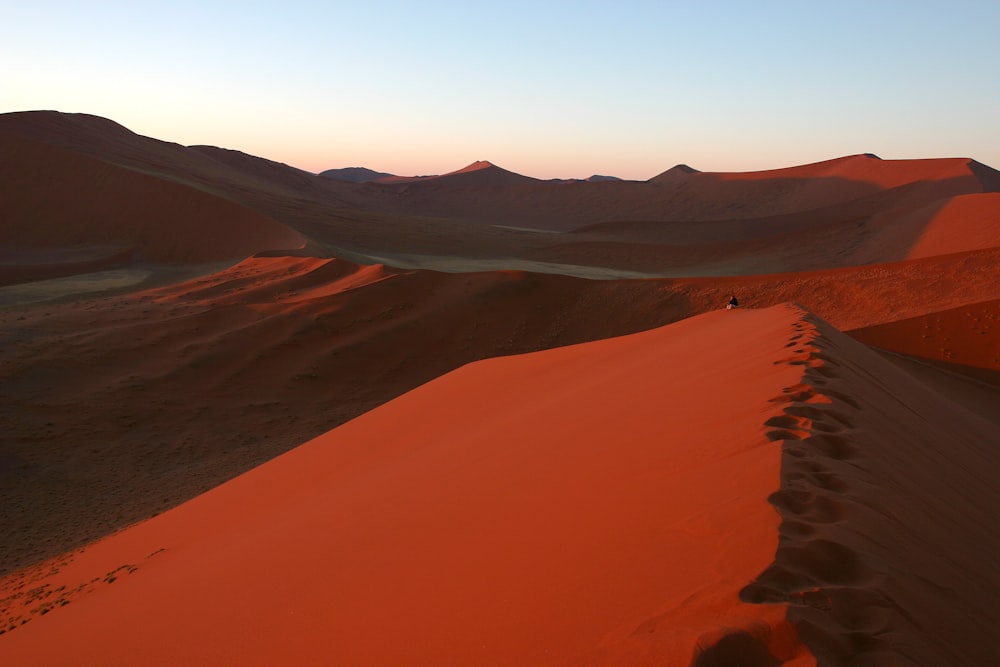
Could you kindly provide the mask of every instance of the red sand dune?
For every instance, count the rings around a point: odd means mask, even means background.
[[[6,249],[17,248],[29,249],[121,245],[132,245],[137,256],[151,262],[205,262],[242,258],[264,249],[301,247],[305,241],[299,233],[253,210],[214,195],[190,187],[126,169],[82,155],[0,133],[4,160],[0,162],[0,177],[6,185],[0,191],[0,207],[9,222],[0,227],[0,246]]]
[[[255,257],[212,275],[137,294],[38,305],[17,310],[0,310],[1,406],[11,418],[0,469],[18,470],[18,475],[0,476],[0,492],[13,499],[0,516],[0,533],[12,536],[0,551],[0,572],[61,552],[181,502],[433,378],[473,360],[635,332],[689,315],[691,310],[653,283],[619,283],[510,272],[459,275],[361,266],[346,261],[305,257]]]
[[[899,248],[909,248],[904,258],[911,259],[962,252],[978,249],[1000,247],[1000,192],[963,195],[939,200],[916,209],[895,215],[883,213],[874,217],[875,236],[859,254],[859,263],[873,263],[884,261],[888,254]]]
[[[919,316],[849,331],[852,337],[867,344],[927,361],[1000,386],[1000,304],[1000,300],[993,300],[965,305],[953,309],[938,311]]]
[[[446,174],[425,179],[428,182],[433,182],[438,185],[443,184],[451,186],[458,186],[493,187],[509,185],[537,183],[537,179],[532,178],[511,172],[486,161],[476,161],[460,169]]]
[[[434,269],[434,257],[443,257],[446,270],[454,270],[454,258],[465,258],[473,271],[477,260],[522,259],[550,272],[558,264],[600,267],[658,275],[732,275],[812,270],[885,262],[978,248],[996,242],[990,224],[997,212],[996,197],[964,197],[1000,190],[1000,173],[969,159],[881,160],[865,154],[779,170],[739,173],[703,173],[677,168],[647,182],[552,183],[523,177],[482,161],[447,175],[397,185],[337,182],[246,154],[204,146],[187,148],[136,135],[109,121],[88,116],[35,112],[0,115],[0,134],[82,154],[132,172],[219,195],[290,227],[307,239],[312,253],[377,262],[398,255],[404,265]],[[972,209],[977,213],[976,234],[948,231]],[[583,233],[553,235],[552,230],[583,229]],[[407,264],[402,254],[428,258]],[[92,189],[86,173],[77,175],[80,183]],[[530,226],[549,231],[531,233]],[[938,250],[941,235],[948,237]]]
[[[883,160],[861,155],[769,172],[715,175],[677,167],[648,182],[552,183],[528,179],[486,163],[411,184],[342,184],[236,151],[175,145],[139,136],[104,118],[42,112],[0,115],[5,188],[0,197],[0,277],[8,283],[151,261],[180,263],[160,289],[12,307],[6,301],[57,289],[42,281],[0,288],[0,410],[6,423],[0,455],[0,630],[0,664],[59,664],[85,657],[101,664],[693,664],[995,664],[997,539],[988,528],[998,508],[1000,373],[995,335],[1000,173],[971,160]],[[671,277],[652,280],[595,280],[509,271],[454,273],[359,265],[343,257],[461,271],[506,265],[605,277],[607,268]],[[241,260],[226,270],[178,283],[197,261]],[[73,553],[67,551],[151,515],[152,519]],[[768,310],[718,311],[734,291],[745,307]],[[462,364],[586,341],[584,345]],[[710,314],[614,340],[710,310]]]
[[[786,306],[760,311],[721,311],[632,336],[474,364],[440,378],[160,517],[125,531],[60,561],[4,580],[15,618],[34,604],[51,611],[0,640],[0,656],[15,664],[59,664],[83,655],[103,664],[723,664],[757,654],[763,664],[843,664],[990,664],[1000,653],[986,637],[997,619],[992,590],[973,571],[997,581],[993,556],[1000,544],[987,519],[1000,507],[1000,494],[981,466],[997,466],[999,428],[942,399],[867,349],[798,309]]]
[[[424,179],[403,190],[403,185],[366,186],[354,188],[356,205],[371,210],[453,218],[475,223],[508,224],[550,230],[566,231],[592,224],[616,221],[668,221],[681,222],[738,220],[787,215],[847,204],[892,192],[913,206],[947,197],[989,191],[997,186],[992,170],[970,159],[882,160],[872,156],[858,155],[793,168],[758,172],[710,173],[673,169],[646,182],[553,183],[541,181],[491,180],[480,179],[481,189],[473,193],[429,188],[437,179]]]
[[[70,598],[71,604],[10,634],[0,645],[0,658],[19,664],[52,664],[81,653],[103,664],[561,664],[577,658],[590,662],[594,651],[645,650],[687,665],[699,639],[729,626],[760,634],[771,627],[772,649],[787,659],[801,653],[779,607],[755,607],[739,601],[739,590],[768,565],[777,547],[778,518],[766,498],[778,488],[781,446],[767,437],[766,421],[780,416],[782,390],[801,381],[803,367],[783,363],[798,314],[789,308],[768,312],[720,312],[644,334],[475,364],[444,376],[167,514],[79,552],[54,575],[28,584],[69,590],[124,565],[138,568],[112,585]],[[659,622],[683,602],[693,623],[667,632]],[[628,636],[647,625],[659,632],[644,632],[638,648]],[[722,386],[730,387],[724,407],[714,397]]]
[[[946,194],[956,188],[965,192],[982,192],[984,185],[972,166],[979,164],[966,158],[909,160],[882,160],[872,155],[856,155],[788,168],[750,172],[694,172],[681,177],[668,170],[663,179],[671,185],[674,198],[684,200],[674,220],[695,220],[749,218],[780,215],[817,209],[866,197],[882,191],[920,184],[924,188]],[[656,184],[660,176],[650,180]]]
[[[0,469],[19,472],[0,476],[0,491],[9,499],[0,518],[0,532],[11,536],[0,552],[0,572],[32,563],[164,510],[462,364],[487,357],[529,351],[639,331],[722,307],[734,290],[748,308],[795,300],[844,330],[877,325],[994,298],[1000,251],[992,250],[866,268],[795,274],[646,281],[600,281],[515,272],[456,274],[357,266],[349,262],[303,257],[257,257],[210,276],[130,295],[0,311],[1,405],[9,417]]]
[[[511,172],[486,161],[476,161],[462,168],[442,175],[408,177],[402,176],[389,176],[376,179],[370,182],[385,184],[433,183],[435,185],[486,187],[492,187],[517,184],[535,183],[539,180]]]

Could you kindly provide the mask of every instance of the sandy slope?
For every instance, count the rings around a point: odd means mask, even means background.
[[[801,382],[803,367],[787,363],[800,314],[790,307],[767,311],[718,312],[647,333],[466,366],[401,397],[169,513],[95,545],[56,566],[58,574],[29,582],[23,576],[7,579],[6,586],[65,590],[43,601],[56,609],[0,640],[0,657],[19,664],[54,664],[81,654],[103,664],[562,664],[572,659],[603,662],[622,651],[688,665],[698,641],[726,628],[745,628],[785,659],[802,654],[780,606],[756,607],[739,601],[739,590],[769,564],[777,546],[778,516],[766,500],[780,485],[781,448],[764,424],[781,417],[783,390]],[[122,566],[117,581],[64,595]],[[688,622],[663,623],[682,605]]]
[[[794,605],[788,615],[821,665],[984,665],[998,662],[1000,650],[991,635],[998,621],[995,592],[1000,572],[995,557],[1000,541],[991,519],[1000,508],[1000,495],[994,479],[1000,466],[999,427],[942,396],[883,358],[810,316],[805,348],[809,355],[804,391],[821,398],[817,406],[790,405],[782,422],[771,423],[786,430],[781,493],[771,499],[782,514],[782,540],[773,565],[742,593],[743,600],[765,602],[801,597],[805,605]]]
[[[444,179],[427,179],[401,184],[366,184],[349,191],[359,207],[371,210],[459,219],[470,222],[515,225],[563,232],[591,224],[618,221],[650,221],[675,222],[748,220],[797,214],[846,205],[895,191],[911,205],[924,204],[947,197],[993,190],[994,183],[980,171],[993,172],[970,159],[883,160],[870,156],[850,156],[812,165],[770,171],[737,173],[672,173],[669,179],[654,178],[644,182],[579,183],[521,182],[509,179],[485,178],[495,167],[464,175],[471,178],[450,184]]]
[[[83,155],[123,169],[220,196],[288,226],[307,239],[312,253],[356,259],[400,257],[400,265],[455,270],[456,265],[482,270],[509,259],[511,268],[533,261],[536,270],[560,272],[565,265],[581,266],[572,273],[587,276],[586,268],[639,272],[650,276],[737,275],[823,269],[925,257],[934,253],[972,250],[996,245],[995,223],[1000,205],[994,197],[971,197],[1000,191],[1000,173],[969,159],[885,160],[863,154],[780,170],[739,173],[706,173],[675,170],[646,182],[546,182],[517,175],[483,161],[443,176],[389,184],[336,182],[260,158],[211,147],[187,148],[136,135],[106,119],[77,115],[35,112],[0,115],[0,135]],[[955,233],[952,220],[967,220],[970,208],[977,212],[970,229]],[[552,234],[585,228],[577,234]],[[941,246],[937,234],[950,237]]]
[[[992,299],[950,309],[937,311],[920,316],[852,330],[851,335],[858,340],[881,349],[889,350],[931,362],[938,366],[978,378],[1000,387],[1000,340],[996,328],[1000,321],[1000,301]]]
[[[849,270],[722,279],[598,281],[512,272],[457,274],[397,270],[305,257],[258,257],[227,270],[161,289],[122,296],[0,310],[0,403],[7,418],[0,481],[5,510],[0,516],[0,532],[8,536],[0,553],[0,572],[73,548],[187,499],[419,385],[470,361],[636,332],[720,308],[734,290],[750,308],[795,300],[843,329],[882,325],[902,318],[923,316],[995,296],[997,250]],[[991,338],[977,333],[981,349]]]
[[[0,247],[7,249],[31,249],[38,253],[41,249],[116,245],[130,247],[135,258],[164,263],[194,263],[243,258],[263,249],[302,247],[304,238],[291,229],[255,211],[197,189],[109,164],[80,154],[0,133],[0,145],[5,157],[0,162],[0,177],[6,185],[0,192],[0,208],[8,222],[0,228]],[[49,277],[51,261],[39,261],[41,277]]]
[[[305,257],[259,257],[213,275],[139,294],[0,311],[0,394],[6,421],[0,490],[5,501],[0,526],[6,538],[0,554],[0,570],[20,566],[73,547],[191,497],[432,378],[473,360],[632,332],[688,315],[687,309],[653,287],[499,272],[464,276],[429,272],[408,272]],[[598,306],[607,317],[592,316]]]
[[[1000,502],[990,471],[1000,467],[1000,429],[947,400],[827,324],[788,305],[761,311],[721,311],[632,336],[474,364],[440,378],[160,517],[44,567],[5,579],[7,614],[15,624],[37,609],[30,622],[0,640],[0,656],[20,664],[59,664],[82,654],[102,664],[654,664],[723,664],[737,657],[761,664],[857,664],[989,664],[1000,658],[989,631],[997,621],[992,592],[1000,574],[993,558],[1000,541],[988,525]]]
[[[36,281],[0,290],[0,573],[55,556],[180,503],[347,421],[320,439],[135,529],[4,580],[6,619],[34,621],[0,638],[0,656],[33,655],[44,665],[66,659],[70,641],[127,665],[147,643],[218,664],[209,646],[224,637],[262,661],[289,638],[341,633],[337,642],[302,642],[301,662],[320,661],[327,649],[387,658],[416,649],[434,665],[492,655],[498,664],[685,664],[714,665],[751,655],[753,665],[788,659],[823,664],[991,664],[996,541],[984,528],[995,513],[1000,372],[993,324],[1000,253],[1000,173],[972,160],[883,160],[861,155],[769,172],[711,175],[677,167],[647,182],[558,183],[534,181],[482,161],[442,177],[387,184],[339,183],[236,151],[162,143],[90,115],[0,114],[5,182],[0,207],[13,223],[0,229],[0,282]],[[136,274],[168,286],[115,296],[45,302],[60,286],[36,279],[88,282],[100,268]],[[856,339],[786,305],[759,312],[718,312],[733,292],[751,309],[795,302]],[[659,275],[657,280],[594,280],[482,268],[525,267],[580,276]],[[595,343],[464,366],[471,361],[585,342]],[[449,272],[357,265],[337,255]],[[204,260],[240,262],[197,279]],[[710,312],[714,313],[628,338],[601,341]],[[167,275],[142,259],[175,263]],[[299,251],[253,253],[305,244]]]

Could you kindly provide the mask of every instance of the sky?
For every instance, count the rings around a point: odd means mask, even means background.
[[[868,151],[884,158],[970,157],[1000,169],[1000,38],[1000,3],[995,0],[682,1],[475,1],[283,2],[43,0],[0,4],[0,112],[46,109],[94,114],[111,119],[140,134],[187,145],[212,144],[279,161],[310,171],[357,166],[403,175],[447,173],[480,159],[536,178],[583,178],[595,173],[644,180],[682,162],[703,171],[749,171],[785,167]]]

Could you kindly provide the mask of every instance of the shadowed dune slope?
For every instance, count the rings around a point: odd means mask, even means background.
[[[6,249],[33,249],[119,245],[133,247],[136,258],[160,263],[203,262],[242,258],[264,249],[300,247],[305,241],[297,232],[253,210],[227,200],[187,186],[126,169],[82,155],[0,133],[3,156],[0,171],[5,186],[0,192],[0,207],[7,223],[0,227],[0,244]]]
[[[849,332],[855,339],[872,346],[929,361],[941,367],[962,373],[1000,387],[1000,301],[993,299],[892,322],[856,329]]]
[[[879,233],[879,237],[884,233],[887,238],[880,238],[871,246],[886,245],[909,248],[905,260],[1000,246],[1000,192],[963,195],[944,199],[909,213],[892,222],[891,228]],[[864,264],[884,260],[884,252],[877,254]],[[905,233],[908,243],[900,243],[899,233]]]
[[[821,665],[996,665],[1000,655],[993,631],[1000,619],[995,592],[1000,581],[1000,567],[995,558],[1000,542],[993,520],[1000,508],[1000,493],[995,482],[1000,471],[1000,428],[943,396],[875,352],[814,317],[807,316],[796,350],[806,371],[803,383],[787,392],[785,415],[769,422],[784,441],[781,491],[770,498],[782,516],[781,541],[773,563],[740,596],[747,602],[791,603],[788,617]]]
[[[261,193],[287,195],[312,189],[327,192],[331,182],[290,166],[235,151],[209,146],[186,147],[178,144],[140,135],[111,120],[87,114],[49,111],[32,111],[0,114],[0,134],[16,136],[57,148],[80,153],[131,170],[181,181],[212,192],[218,192],[214,188],[225,189],[231,194],[252,189]]]
[[[336,192],[344,185],[277,162],[231,150],[208,146],[188,147],[136,134],[110,120],[85,114],[67,114],[51,111],[0,114],[0,136],[25,139],[54,148],[81,154],[124,169],[182,184],[231,200],[287,224],[293,222],[297,230],[303,223],[296,216],[277,217],[275,212],[316,214],[314,207],[328,208],[337,202]]]
[[[589,225],[554,239],[548,246],[527,252],[530,257],[551,261],[651,269],[671,266],[680,274],[748,275],[753,273],[788,272],[869,265],[1000,247],[1000,192],[952,195],[951,185],[913,183],[846,202],[797,213],[750,219],[690,221],[621,221]]]
[[[640,334],[472,364],[445,375],[178,508],[44,567],[5,578],[4,593],[22,592],[6,610],[8,618],[29,613],[28,591],[53,591],[42,603],[52,610],[0,638],[0,660],[23,665],[47,665],[82,655],[105,664],[395,664],[480,665],[602,663],[640,654],[661,664],[686,665],[728,630],[744,630],[758,650],[797,665],[812,664],[784,617],[784,606],[741,603],[738,591],[770,563],[778,546],[779,517],[766,499],[780,488],[781,443],[768,436],[767,421],[781,418],[783,390],[802,381],[804,366],[787,363],[801,312],[789,306],[763,311],[721,311]],[[681,623],[663,623],[681,606],[689,613]]]
[[[868,199],[873,206],[880,201],[871,197],[899,190],[911,205],[924,204],[946,197],[990,191],[996,187],[992,169],[968,159],[885,160],[863,155],[835,159],[823,163],[770,171],[735,173],[668,171],[669,178],[638,182],[559,183],[480,180],[482,186],[473,190],[446,187],[447,183],[430,178],[407,184],[371,184],[356,190],[357,205],[366,209],[463,219],[472,222],[529,227],[564,232],[597,223],[621,221],[660,221],[683,222],[741,220],[800,214]]]
[[[680,220],[752,218],[787,214],[818,209],[859,199],[883,191],[920,184],[921,188],[937,193],[981,192],[988,188],[974,168],[983,166],[967,158],[899,160],[883,160],[868,154],[843,157],[817,163],[780,169],[754,172],[700,172],[685,174],[679,179],[675,173],[668,179],[675,198],[684,200],[687,214]]]
[[[0,488],[5,510],[0,516],[0,573],[75,547],[189,498],[460,365],[486,357],[529,351],[644,330],[691,314],[686,304],[654,283],[625,283],[508,272],[459,275],[361,266],[346,261],[300,257],[255,257],[212,275],[137,294],[0,311],[0,414],[8,425],[0,452]]]

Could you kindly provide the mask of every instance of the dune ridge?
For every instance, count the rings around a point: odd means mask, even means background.
[[[289,227],[304,237],[312,254],[391,263],[396,256],[400,266],[454,270],[456,256],[472,267],[479,259],[492,269],[505,258],[534,263],[538,271],[560,271],[550,264],[627,270],[639,268],[646,275],[677,276],[708,269],[720,275],[759,273],[771,262],[770,273],[896,261],[907,258],[905,247],[916,245],[914,258],[937,252],[933,238],[920,245],[923,228],[943,230],[966,214],[952,198],[1000,191],[1000,173],[970,159],[881,160],[864,154],[779,170],[739,173],[680,171],[669,183],[656,181],[545,182],[517,175],[483,161],[440,177],[421,177],[410,183],[360,183],[338,182],[238,152],[203,146],[188,148],[139,136],[103,119],[49,112],[0,115],[0,135],[19,136],[201,189],[240,204]],[[979,222],[977,233],[951,234],[953,252],[995,243],[995,235]],[[996,198],[976,198],[980,219],[996,220]],[[670,246],[676,243],[701,245],[678,255]],[[424,258],[408,265],[405,254]],[[946,216],[936,224],[937,209]],[[758,245],[739,248],[747,240]],[[581,230],[573,235],[551,233]],[[833,249],[817,241],[826,238]]]
[[[971,159],[881,160],[869,153],[763,172],[705,173],[680,165],[648,181],[538,181],[479,161],[450,174],[383,183],[337,181],[233,150],[159,142],[92,115],[31,112],[0,115],[5,183],[0,204],[0,328],[0,663],[57,664],[77,661],[76,645],[112,664],[147,663],[149,645],[168,646],[163,664],[408,664],[605,664],[750,665],[991,664],[999,661],[990,630],[998,620],[989,595],[1000,583],[989,527],[999,504],[992,482],[1000,473],[1000,353],[993,330],[1000,249],[1000,172]],[[734,293],[742,308],[722,310]]]
[[[962,374],[967,375],[996,386],[1000,386],[1000,344],[995,327],[1000,320],[1000,300],[991,300],[966,304],[961,306],[851,330],[849,334],[857,340],[874,347],[907,355]]]
[[[739,601],[739,589],[768,563],[777,546],[778,517],[766,499],[779,485],[780,444],[767,436],[765,422],[782,411],[770,399],[802,377],[802,367],[780,362],[800,311],[779,306],[766,311],[716,312],[643,333],[514,357],[477,362],[439,378],[196,499],[65,558],[4,579],[7,623],[31,620],[0,640],[0,656],[24,664],[50,664],[64,658],[67,646],[110,664],[178,664],[350,663],[355,664],[593,664],[594,657],[641,653],[683,665],[714,642],[719,629],[770,627],[773,640],[760,646],[792,664],[810,664],[778,604],[762,607]],[[714,388],[735,373],[747,382],[732,386],[723,412],[713,397]],[[682,600],[692,622],[664,625],[663,620]],[[196,596],[188,602],[172,596],[179,585]],[[186,642],[161,642],[164,633],[181,632]],[[614,638],[623,634],[634,639],[624,648]],[[259,606],[281,611],[273,616],[256,613]],[[321,627],[330,641],[314,641]],[[128,611],[141,601],[145,614]],[[143,647],[162,646],[153,656]]]
[[[154,263],[193,263],[245,258],[261,249],[302,247],[306,240],[292,229],[247,207],[184,185],[121,168],[110,163],[24,139],[0,134],[6,158],[0,164],[0,174],[7,186],[0,191],[0,207],[12,222],[0,228],[0,243],[6,249],[65,248],[130,244],[138,257]]]
[[[18,473],[0,476],[0,489],[9,499],[0,520],[9,539],[0,554],[0,572],[37,562],[177,504],[466,362],[642,331],[722,307],[734,290],[748,307],[764,307],[795,300],[841,329],[857,329],[947,311],[969,301],[987,302],[995,296],[995,271],[1000,251],[982,251],[957,257],[945,256],[863,269],[712,279],[601,281],[517,272],[454,274],[360,266],[350,262],[302,256],[257,256],[220,272],[157,289],[118,296],[0,311],[0,354],[5,368],[0,387],[9,420],[4,468]],[[905,327],[896,344],[878,343],[881,347],[912,354],[905,341],[923,332]],[[990,339],[976,331],[970,354]],[[206,401],[190,401],[193,386]]]
[[[347,660],[353,664],[645,664],[708,665],[736,657],[758,656],[760,664],[989,664],[1000,653],[986,637],[997,618],[988,582],[1000,577],[992,558],[1000,541],[988,527],[1000,501],[987,470],[997,469],[1000,428],[953,404],[856,341],[794,306],[755,311],[719,311],[639,334],[470,365],[444,376],[178,508],[65,558],[4,579],[7,623],[30,620],[0,641],[0,655],[24,664],[56,664],[69,646],[112,664],[129,664],[141,655],[148,664],[266,664],[281,659],[308,665]],[[195,604],[175,600],[177,586],[196,593]],[[182,632],[190,641],[162,643],[163,633]],[[720,381],[730,390],[723,405],[712,396]],[[253,610],[261,605],[284,612],[263,618]],[[431,405],[451,405],[446,414],[432,417]],[[309,641],[320,630],[334,641]],[[165,647],[153,657],[145,649],[154,644]]]
[[[1000,650],[988,637],[997,617],[992,588],[981,584],[1000,576],[994,557],[1000,542],[988,519],[1000,508],[1000,495],[989,471],[1000,465],[999,427],[941,396],[883,358],[810,314],[800,325],[792,362],[806,367],[803,384],[787,388],[785,415],[767,422],[775,429],[768,437],[783,439],[782,489],[770,499],[782,516],[781,541],[774,562],[740,593],[743,601],[790,603],[789,614],[801,638],[821,664],[989,664],[997,660]]]

